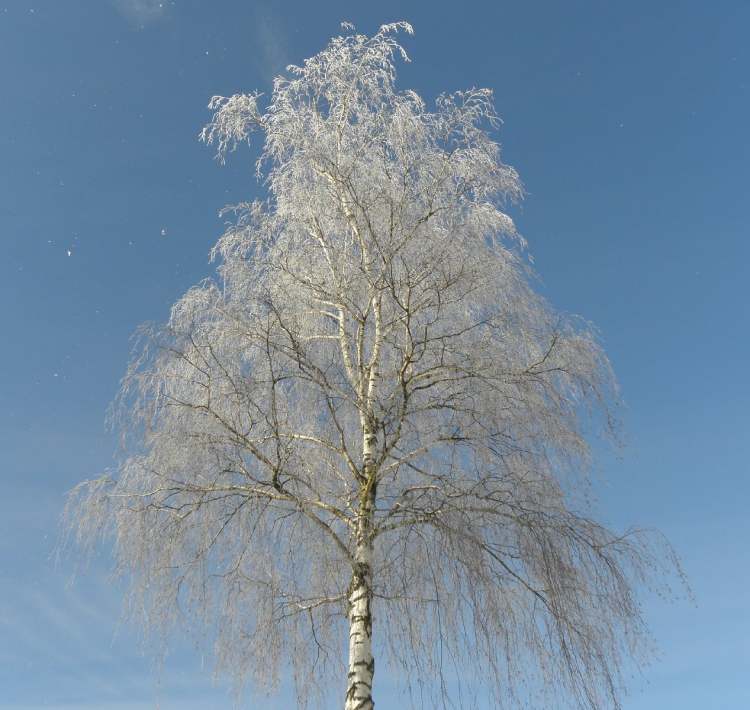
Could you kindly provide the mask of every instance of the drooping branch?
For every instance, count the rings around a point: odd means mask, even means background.
[[[597,524],[587,512],[589,438],[595,427],[611,432],[618,395],[611,369],[590,325],[559,314],[533,291],[524,248],[505,207],[523,193],[516,171],[502,163],[494,132],[498,125],[490,90],[477,89],[440,96],[431,110],[415,92],[396,90],[394,59],[405,55],[393,34],[411,27],[398,22],[369,37],[351,31],[277,80],[265,107],[259,93],[211,99],[212,121],[200,135],[221,161],[256,130],[265,137],[258,169],[268,186],[268,199],[231,208],[237,217],[211,252],[218,263],[218,282],[199,283],[173,306],[168,323],[143,338],[123,382],[119,403],[125,449],[116,474],[79,487],[70,496],[69,523],[83,541],[110,534],[119,570],[132,579],[135,608],[168,625],[201,618],[213,633],[219,668],[237,680],[273,685],[290,662],[300,680],[318,679],[317,689],[335,688],[337,651],[348,638],[350,653],[346,703],[372,707],[375,650],[385,651],[435,706],[447,702],[446,658],[488,690],[495,705],[531,706],[524,690],[535,682],[554,699],[565,693],[582,707],[618,706],[620,668],[646,638],[635,591],[662,558],[679,571],[668,549],[657,555],[642,534],[618,535]],[[299,681],[299,705],[316,700]]]

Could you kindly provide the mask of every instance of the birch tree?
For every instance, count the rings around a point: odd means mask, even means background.
[[[337,696],[346,710],[372,709],[376,654],[420,704],[472,704],[480,687],[498,707],[555,707],[559,701],[586,708],[619,707],[622,665],[642,653],[647,636],[635,594],[643,582],[659,578],[666,556],[641,531],[613,532],[589,517],[590,437],[612,431],[617,395],[610,364],[587,323],[556,313],[534,289],[523,242],[505,209],[523,193],[516,171],[501,162],[491,92],[482,88],[441,95],[430,109],[416,92],[395,89],[395,61],[408,59],[396,36],[412,29],[404,22],[384,26],[370,38],[348,26],[319,53],[275,80],[270,98],[253,93],[211,99],[212,120],[200,135],[222,161],[256,131],[265,138],[256,170],[267,186],[267,200],[232,206],[227,230],[213,249],[218,276],[194,286],[174,305],[166,325],[144,329],[118,398],[125,450],[116,472],[76,487],[68,503],[68,523],[83,543],[112,537],[117,570],[132,582],[133,609],[143,610],[148,625],[204,627],[214,643],[218,671],[261,692],[294,682],[301,707]]]

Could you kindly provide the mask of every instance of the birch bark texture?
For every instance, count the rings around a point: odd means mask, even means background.
[[[218,264],[217,278],[198,284],[176,303],[165,326],[143,328],[117,402],[125,449],[116,472],[76,487],[68,501],[67,522],[83,544],[111,535],[118,570],[131,581],[132,605],[152,628],[195,627],[214,641],[218,671],[261,692],[294,681],[300,706],[343,700],[346,710],[373,709],[374,650],[417,705],[475,704],[483,693],[500,707],[619,707],[622,665],[639,656],[649,641],[635,594],[643,582],[658,582],[674,561],[668,547],[638,530],[614,533],[588,516],[590,436],[613,431],[617,392],[608,360],[587,323],[557,313],[535,292],[523,241],[504,209],[523,194],[517,172],[500,161],[491,91],[480,88],[439,96],[431,110],[415,92],[395,89],[395,60],[409,61],[396,37],[412,28],[401,21],[366,37],[349,26],[322,51],[277,79],[266,105],[259,93],[212,98],[213,119],[201,134],[223,160],[257,130],[266,137],[256,172],[267,181],[268,199],[230,207],[233,218],[211,254]]]

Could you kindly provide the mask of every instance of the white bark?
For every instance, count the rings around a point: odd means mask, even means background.
[[[370,710],[375,707],[372,698],[372,689],[374,670],[374,659],[372,649],[372,619],[371,612],[372,590],[372,546],[366,543],[358,547],[356,555],[357,567],[354,572],[348,598],[349,640],[349,656],[345,710]]]
[[[377,438],[367,425],[363,433],[363,480],[360,495],[359,514],[356,534],[357,540],[352,578],[348,594],[349,646],[349,656],[345,710],[372,710],[374,703],[372,699],[372,688],[374,672],[374,660],[372,648],[372,581],[373,527],[374,504],[376,493],[376,468],[374,464],[374,454]]]

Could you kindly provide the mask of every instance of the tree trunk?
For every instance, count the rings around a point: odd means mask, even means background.
[[[373,710],[372,688],[374,672],[374,659],[372,649],[372,617],[371,613],[372,591],[372,565],[373,549],[372,530],[376,493],[376,472],[374,468],[373,454],[376,438],[368,426],[364,432],[363,461],[364,481],[361,493],[357,534],[357,543],[352,578],[348,592],[349,651],[348,677],[345,710]]]
[[[356,557],[356,567],[353,573],[348,596],[349,640],[349,653],[348,676],[345,710],[371,710],[375,707],[372,698],[372,686],[374,671],[374,660],[372,650],[372,620],[371,611],[372,589],[372,546],[367,542],[364,546],[358,546]]]

